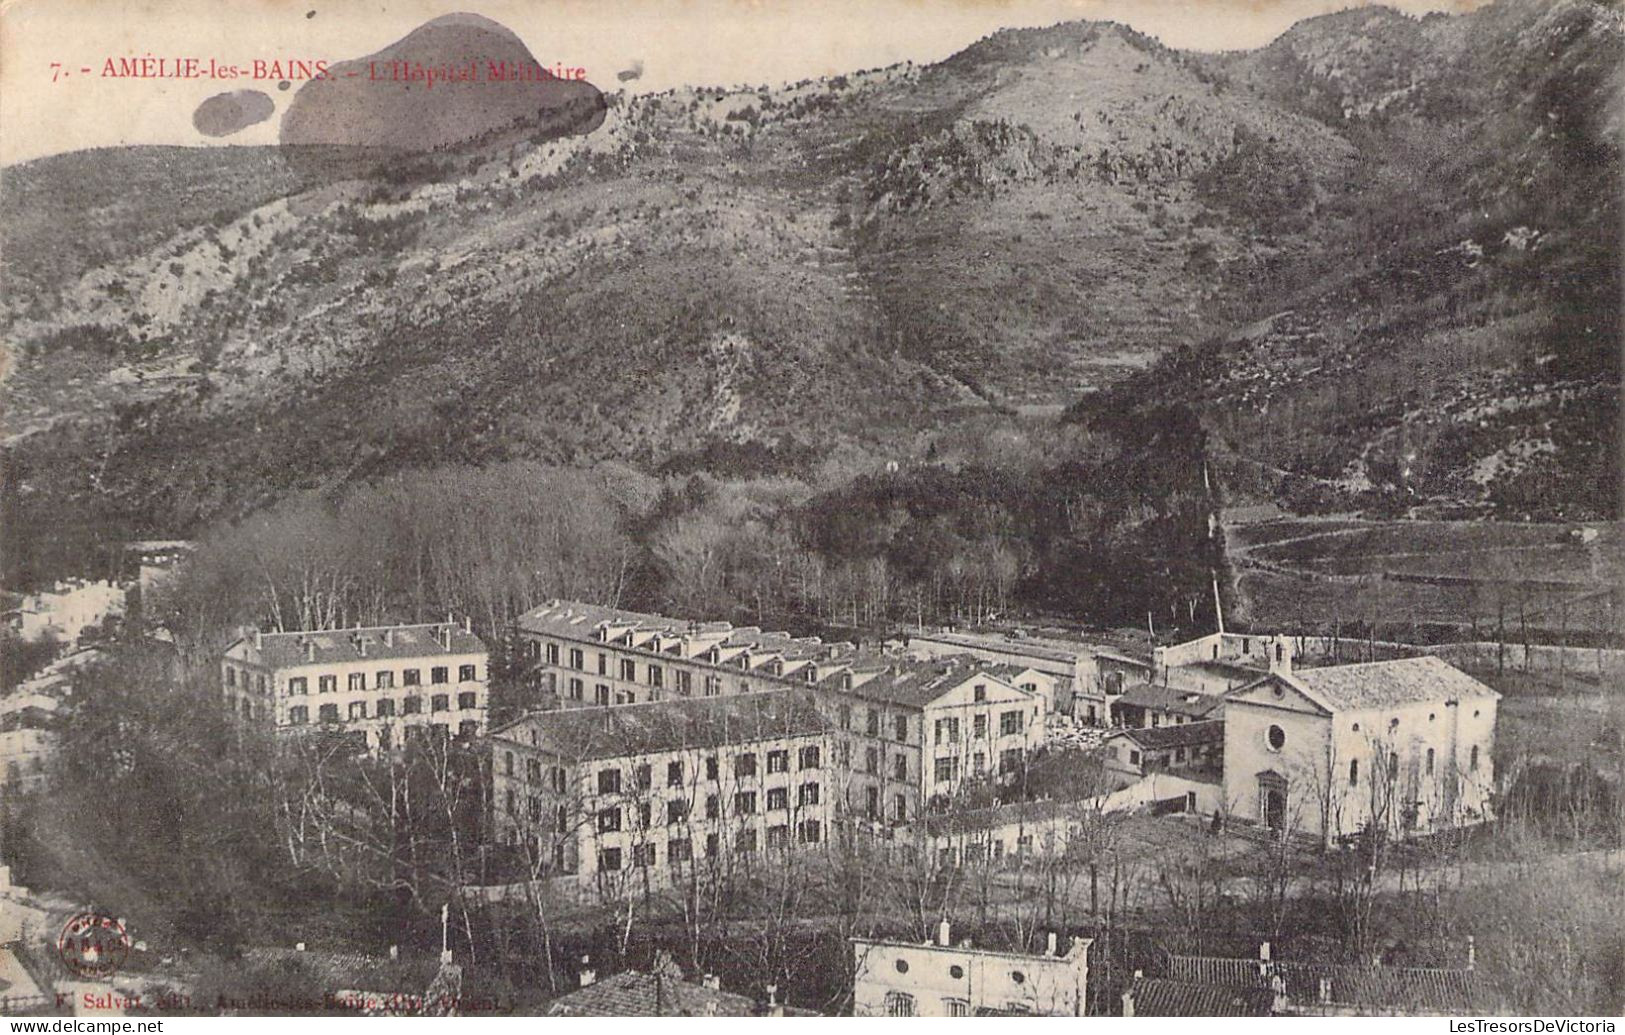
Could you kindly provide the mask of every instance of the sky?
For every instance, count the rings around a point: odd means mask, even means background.
[[[898,63],[938,61],[1000,28],[1038,26],[1079,19],[1122,21],[1174,48],[1213,51],[1261,47],[1300,19],[1356,5],[1347,0],[689,0],[277,0],[0,0],[0,165],[82,148],[136,144],[262,144],[275,142],[279,116],[297,88],[278,93],[274,83],[102,77],[106,60],[146,56],[245,65],[255,60],[345,60],[365,56],[397,40],[432,17],[469,10],[502,23],[521,37],[540,63],[583,67],[589,81],[608,91],[620,86],[615,74],[641,61],[642,77],[625,85],[640,92],[684,85],[774,84]],[[191,125],[195,106],[215,93],[260,86],[277,102],[277,112],[268,121],[217,141],[203,136]],[[1389,0],[1388,5],[1412,14],[1472,9],[1483,0]]]

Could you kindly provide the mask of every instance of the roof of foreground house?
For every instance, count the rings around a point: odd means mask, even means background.
[[[1291,1003],[1377,1009],[1397,1014],[1439,1015],[1462,1011],[1473,1012],[1483,997],[1472,970],[1420,967],[1339,964],[1193,956],[1171,956],[1168,975],[1176,980],[1228,987],[1267,988],[1275,977],[1281,978]]]
[[[686,980],[681,971],[669,958],[657,959],[651,971],[625,970],[565,994],[554,1000],[549,1009],[549,1015],[571,1017],[628,1017],[683,1016],[750,1017],[767,1014],[769,1007],[749,996],[729,992]],[[814,1016],[808,1011],[785,1007],[784,1014],[792,1016]]]
[[[1134,979],[1130,989],[1135,1016],[1166,1017],[1266,1016],[1271,1015],[1274,997],[1269,988],[1210,984],[1166,978],[1141,978]]]

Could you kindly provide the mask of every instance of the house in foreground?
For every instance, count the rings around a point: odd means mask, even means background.
[[[705,974],[698,982],[688,980],[667,952],[660,951],[648,972],[631,969],[600,979],[585,960],[580,973],[581,987],[552,1000],[548,1013],[555,1017],[725,1017],[816,1016],[813,1012],[787,1007],[780,1000],[775,986],[768,986],[761,998],[724,991],[717,975]]]
[[[960,1016],[993,1015],[1081,1016],[1085,1013],[1090,939],[1076,938],[1061,947],[1055,934],[1049,934],[1047,949],[1041,953],[1014,952],[977,948],[966,942],[952,944],[948,921],[941,922],[935,943],[855,938],[852,943],[855,956],[854,1013],[858,1016]]]
[[[1122,999],[1124,1016],[1470,1016],[1484,1013],[1485,991],[1475,977],[1470,942],[1466,968],[1333,964],[1273,960],[1269,943],[1264,942],[1256,959],[1178,955],[1169,956],[1166,977],[1147,978],[1138,973]]]

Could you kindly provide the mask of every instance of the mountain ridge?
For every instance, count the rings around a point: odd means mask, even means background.
[[[1613,512],[1589,479],[1605,472],[1614,419],[1596,403],[1619,378],[1607,344],[1617,329],[1616,175],[1619,12],[1584,0],[1545,5],[1505,0],[1470,14],[1413,19],[1377,8],[1309,20],[1257,52],[1182,54],[1121,26],[1093,22],[998,33],[933,66],[898,66],[771,89],[691,89],[613,98],[597,131],[560,140],[542,123],[494,127],[469,145],[359,166],[341,147],[314,166],[271,150],[62,156],[6,170],[4,241],[10,287],[0,318],[15,355],[7,380],[7,503],[26,515],[89,499],[113,521],[169,531],[246,513],[291,491],[416,465],[522,457],[660,465],[723,440],[786,457],[920,458],[947,428],[1073,404],[1077,420],[1171,399],[1195,408],[1227,452],[1291,473],[1302,485],[1237,480],[1234,490],[1314,506],[1434,506],[1530,513],[1544,490],[1572,514]],[[242,186],[223,192],[190,161],[238,173]],[[48,228],[61,221],[102,231],[52,243]],[[1434,420],[1512,399],[1492,417]],[[61,187],[60,169],[80,170],[85,186]]]

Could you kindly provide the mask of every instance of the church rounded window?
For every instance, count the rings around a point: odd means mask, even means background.
[[[1286,739],[1285,731],[1279,725],[1271,725],[1267,731],[1266,737],[1267,743],[1271,750],[1280,751],[1284,746]]]

